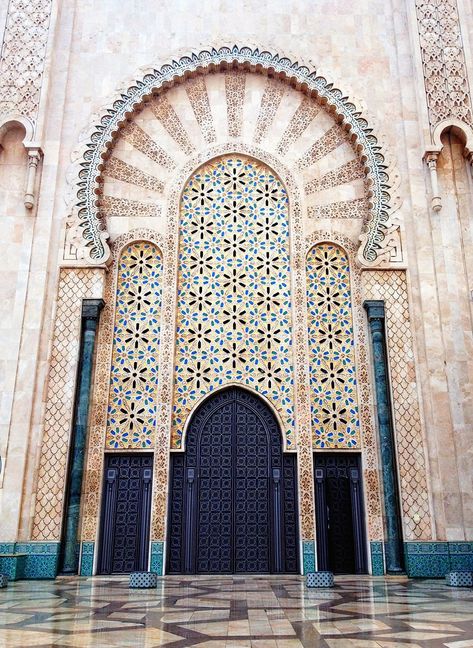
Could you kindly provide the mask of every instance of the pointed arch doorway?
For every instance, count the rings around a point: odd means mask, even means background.
[[[254,394],[238,387],[231,387],[216,393],[207,398],[195,412],[188,428],[185,452],[171,455],[171,466],[169,532],[167,573],[212,574],[259,573],[298,573],[297,493],[296,454],[283,453],[280,429],[276,418],[264,401]]]

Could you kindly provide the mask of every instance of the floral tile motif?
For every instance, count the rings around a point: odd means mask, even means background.
[[[310,362],[309,368],[312,399],[311,410],[314,448],[329,448],[357,448],[360,444],[354,349],[354,343],[349,264],[348,257],[342,249],[332,243],[323,243],[312,247],[307,258],[307,284],[308,330]]]
[[[136,242],[127,245],[121,255],[118,272],[110,387],[107,420],[106,447],[115,449],[120,448],[152,448],[154,443],[154,432],[156,425],[156,401],[158,374],[158,360],[160,325],[162,258],[156,246],[146,242]]]
[[[205,395],[228,383],[239,383],[261,393],[273,404],[281,419],[288,449],[294,447],[293,378],[291,339],[291,298],[287,192],[279,180],[265,165],[245,156],[228,155],[212,161],[199,169],[188,182],[182,195],[180,221],[178,294],[172,444],[175,449],[182,447],[183,428],[191,410]]]

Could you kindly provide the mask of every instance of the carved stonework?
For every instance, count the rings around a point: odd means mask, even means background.
[[[376,272],[366,271],[362,273],[363,298],[381,300],[385,302],[388,346],[395,429],[395,438],[398,457],[398,465],[403,516],[404,536],[406,540],[427,540],[431,538],[432,530],[426,460],[416,381],[414,342],[411,330],[406,273],[402,271],[388,271]]]
[[[62,269],[59,278],[55,322],[51,353],[41,446],[41,453],[36,488],[36,501],[31,539],[36,540],[59,540],[61,532],[64,488],[73,410],[75,380],[80,339],[82,299],[102,298],[104,278],[104,269]]]
[[[470,92],[464,55],[461,31],[456,0],[444,0],[437,2],[422,0],[416,0],[416,9],[427,103],[431,130],[440,122],[451,119],[457,119],[469,125],[473,125]]]
[[[3,40],[0,64],[0,116],[13,115],[21,115],[30,119],[33,124],[36,122],[40,98],[52,4],[51,0],[9,0],[7,19]]]
[[[256,49],[235,46],[196,53],[181,58],[159,69],[148,69],[110,104],[102,111],[100,119],[92,127],[77,156],[75,176],[77,183],[71,206],[75,222],[83,234],[82,249],[76,256],[93,264],[106,263],[109,257],[104,204],[111,203],[107,193],[107,177],[145,189],[151,203],[160,204],[168,194],[174,166],[183,168],[182,154],[189,156],[194,149],[221,143],[230,137],[247,147],[260,144],[284,163],[296,169],[301,181],[312,195],[322,189],[324,203],[312,207],[311,217],[328,212],[337,218],[338,208],[332,204],[340,204],[340,217],[363,218],[364,226],[360,234],[359,263],[367,266],[400,261],[399,225],[392,216],[398,205],[396,194],[398,175],[386,156],[386,149],[374,134],[372,125],[345,95],[315,71],[274,54]],[[132,115],[151,113],[180,147],[179,160],[175,150],[164,151],[137,126],[126,125]],[[211,70],[224,75],[222,98],[226,103],[226,126],[224,134],[212,111],[213,92],[208,92],[206,75]],[[198,125],[200,143],[194,141],[173,105],[173,85],[183,83],[193,115],[190,119]],[[126,141],[151,161],[143,169],[121,158],[110,145],[122,127]],[[270,71],[279,77],[265,80],[265,90],[251,108],[244,104],[254,95],[245,93],[245,74],[265,74]],[[290,85],[305,88],[289,123],[280,123],[275,118],[278,105],[287,100],[289,93],[297,93]],[[350,147],[353,152],[350,159],[341,159],[339,165],[328,169],[321,176],[313,175],[318,162],[338,147],[346,152]],[[309,140],[307,136],[321,109],[333,114],[333,127]],[[337,192],[344,194],[350,184],[354,187],[348,193],[354,197],[344,201],[336,197]],[[77,230],[74,225],[70,231],[74,238]],[[66,238],[66,247],[70,249],[72,242]],[[248,124],[255,115],[251,132]],[[97,194],[106,194],[97,202]],[[330,191],[337,188],[331,199]],[[304,139],[302,147],[296,145]]]

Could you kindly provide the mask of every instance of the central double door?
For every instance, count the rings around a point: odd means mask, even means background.
[[[230,388],[211,397],[198,409],[191,422],[187,433],[186,452],[172,456],[170,528],[168,567],[169,573],[225,574],[297,572],[297,553],[296,465],[294,455],[283,455],[279,427],[271,411],[257,396],[238,388]]]

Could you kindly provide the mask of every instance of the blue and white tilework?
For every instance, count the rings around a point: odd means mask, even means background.
[[[81,576],[93,576],[93,571],[95,542],[83,542],[81,550],[80,573]]]
[[[354,349],[353,319],[352,315],[349,262],[347,255],[341,248],[331,243],[323,243],[315,246],[309,251],[306,264],[309,350],[310,357],[309,368],[312,399],[311,403],[313,442],[315,448],[357,448],[360,444]]]
[[[172,444],[174,450],[182,447],[183,430],[190,411],[203,397],[226,384],[237,383],[261,393],[273,404],[281,419],[287,448],[295,448],[294,434],[291,302],[288,208],[287,193],[280,180],[263,164],[245,156],[227,155],[214,160],[197,170],[185,187],[181,202],[179,256],[179,276]]]
[[[107,422],[106,447],[111,449],[126,448],[148,449],[154,446],[154,432],[156,425],[159,339],[160,331],[162,257],[156,246],[148,242],[135,242],[126,246],[120,257],[118,273],[110,388]]]

